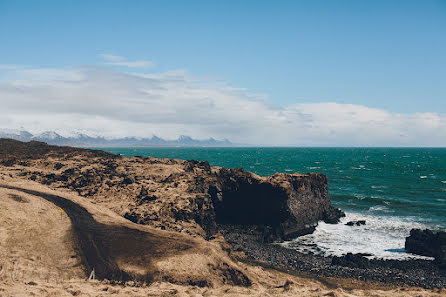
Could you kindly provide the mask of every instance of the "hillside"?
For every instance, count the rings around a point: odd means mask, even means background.
[[[308,214],[299,220],[278,201],[282,215],[279,222],[271,221],[269,216],[250,216],[249,223],[268,222],[277,229],[276,238],[297,231],[287,225],[294,221],[295,226],[320,215],[328,220],[335,218],[327,214],[329,210],[334,211],[324,198],[324,177],[319,175],[280,175],[264,178],[242,171],[211,167],[205,162],[144,158],[125,158],[99,151],[49,146],[42,143],[24,143],[8,140],[0,140],[0,295],[12,296],[170,296],[269,296],[353,296],[402,296],[418,294],[421,289],[413,288],[404,289],[349,280],[326,279],[317,280],[284,273],[277,270],[239,262],[245,256],[232,248],[215,228],[217,222],[243,222],[238,214],[231,218],[227,209],[233,206],[234,196],[239,200],[248,193],[256,193],[266,203],[271,192],[267,185],[283,193],[285,200],[300,199],[299,193],[320,199],[318,208],[308,208]],[[211,192],[219,188],[215,196],[219,201],[230,200],[215,211]],[[422,291],[423,296],[440,296],[445,290]],[[86,281],[94,269],[96,280]],[[253,207],[251,200],[247,205]]]

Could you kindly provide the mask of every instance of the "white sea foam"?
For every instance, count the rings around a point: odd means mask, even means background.
[[[385,212],[390,212],[389,208],[385,206],[381,205],[375,205],[377,206],[373,206],[369,208],[369,211],[374,212],[382,212],[380,213],[384,212],[387,213]]]
[[[404,248],[405,238],[409,235],[411,228],[428,228],[424,225],[404,218],[368,215],[356,213],[346,213],[346,217],[342,218],[340,224],[328,224],[320,222],[314,233],[300,237],[292,241],[283,243],[284,246],[296,249],[302,252],[312,252],[318,254],[339,256],[349,252],[354,253],[367,253],[372,255],[371,258],[394,259],[407,259],[412,258],[431,259],[433,258],[419,256],[411,254],[405,252]],[[356,226],[346,226],[345,223],[354,220],[366,220],[366,225]]]
[[[441,181],[441,182],[446,184],[446,181]]]
[[[420,176],[421,179],[423,179],[427,178],[427,176]]]

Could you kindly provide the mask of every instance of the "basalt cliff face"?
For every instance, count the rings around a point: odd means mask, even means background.
[[[161,159],[150,157],[139,157],[127,158],[100,151],[52,146],[39,142],[22,143],[18,141],[2,139],[0,143],[0,164],[11,177],[33,180],[53,188],[75,191],[95,203],[104,205],[124,217],[136,223],[148,225],[161,229],[177,231],[209,238],[218,232],[218,224],[256,225],[264,229],[264,241],[269,241],[288,239],[301,235],[311,233],[320,220],[330,223],[336,223],[343,212],[332,207],[328,194],[327,177],[320,173],[297,174],[277,173],[266,178],[240,169],[211,167],[208,162]]]

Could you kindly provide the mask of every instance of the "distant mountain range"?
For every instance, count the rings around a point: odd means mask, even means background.
[[[26,142],[31,141],[39,141],[54,145],[59,145],[81,147],[156,147],[169,146],[173,147],[177,146],[184,147],[196,147],[203,146],[207,147],[228,146],[233,144],[227,139],[221,141],[210,138],[206,140],[197,140],[187,136],[181,136],[175,140],[166,140],[156,136],[149,138],[138,138],[134,137],[116,138],[112,139],[101,137],[92,137],[85,134],[79,133],[74,136],[64,137],[53,131],[47,131],[37,135],[34,135],[24,130],[0,130],[0,138],[10,138]]]

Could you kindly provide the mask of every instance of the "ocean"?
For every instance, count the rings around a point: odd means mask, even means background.
[[[328,176],[330,197],[333,205],[340,208],[346,212],[346,216],[339,225],[331,225],[321,222],[314,233],[282,244],[304,252],[328,255],[341,255],[348,252],[359,253],[370,253],[374,258],[393,259],[422,258],[405,252],[404,247],[405,238],[412,228],[429,228],[435,230],[446,230],[446,148],[440,148],[105,148],[101,149],[126,156],[153,156],[159,158],[175,158],[187,160],[193,159],[207,161],[212,165],[243,169],[265,176],[278,172],[298,173],[319,172]],[[366,219],[366,225],[352,227],[344,225],[348,220]]]

